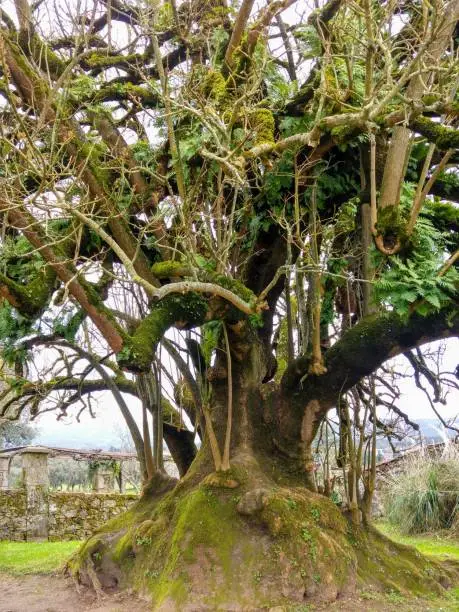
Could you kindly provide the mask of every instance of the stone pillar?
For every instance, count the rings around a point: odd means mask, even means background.
[[[27,541],[40,540],[48,539],[48,520],[49,510],[48,491],[49,487],[48,464],[48,449],[39,447],[28,447],[21,452],[22,460],[23,482],[26,491],[27,501],[27,512],[26,516],[27,524]]]
[[[121,494],[125,493],[126,489],[126,462],[124,461],[120,461],[120,465],[119,484],[119,491]]]
[[[114,474],[112,469],[101,466],[98,466],[95,471],[94,475],[93,484],[93,490],[98,493],[112,493],[114,489]]]
[[[9,488],[9,475],[10,455],[1,453],[0,456],[0,491],[4,490]]]

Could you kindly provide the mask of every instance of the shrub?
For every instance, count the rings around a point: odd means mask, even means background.
[[[454,521],[459,507],[459,453],[455,445],[447,444],[442,454],[430,455],[425,452],[421,454],[417,453],[407,457],[403,463],[403,472],[389,477],[384,502],[385,511],[388,521],[398,527],[401,532],[411,534],[436,531],[450,528]]]

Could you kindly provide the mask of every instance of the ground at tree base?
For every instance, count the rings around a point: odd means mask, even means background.
[[[34,575],[14,576],[0,574],[1,593],[0,604],[0,612],[144,612],[151,611],[151,603],[138,599],[130,593],[106,594],[104,600],[98,601],[91,589],[84,589],[78,594],[71,579],[60,575]],[[272,608],[270,612],[323,612],[327,610],[334,612],[366,612],[370,611],[385,612],[451,612],[459,610],[459,600],[438,599],[430,601],[421,599],[400,599],[391,602],[391,595],[385,596],[363,590],[354,597],[334,602],[330,604]],[[244,612],[268,612],[269,608],[245,609]]]
[[[5,574],[0,574],[0,612],[146,612],[151,610],[151,604],[138,598],[127,592],[121,593],[107,593],[101,601],[97,599],[94,592],[89,589],[81,589],[79,594],[72,580],[61,575],[33,575],[13,576]]]

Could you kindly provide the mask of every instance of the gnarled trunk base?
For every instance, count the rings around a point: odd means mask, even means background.
[[[152,597],[154,610],[254,610],[313,601],[330,601],[352,593],[358,584],[375,587],[380,590],[396,590],[403,594],[441,594],[456,577],[456,572],[422,556],[412,548],[396,544],[372,529],[355,528],[329,499],[297,486],[282,486],[260,473],[258,479],[253,478],[254,470],[236,463],[229,474],[208,476],[198,483],[186,479],[170,491],[168,482],[155,483],[156,495],[146,493],[132,509],[109,522],[82,546],[68,564],[69,571],[81,582],[92,584],[97,590],[106,587],[132,588],[138,592]]]

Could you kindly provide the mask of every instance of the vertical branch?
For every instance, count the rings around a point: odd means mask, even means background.
[[[354,442],[352,432],[351,423],[348,400],[343,398],[344,406],[344,411],[348,433],[347,437],[348,447],[348,453],[350,464],[348,475],[348,492],[349,508],[351,515],[352,522],[358,526],[360,523],[360,515],[358,506],[357,491],[357,483],[356,456]]]
[[[321,277],[319,256],[318,241],[317,208],[316,188],[317,184],[316,179],[312,189],[311,202],[310,225],[309,240],[310,238],[310,254],[314,269],[311,276],[311,283],[310,290],[312,298],[311,304],[312,308],[312,354],[309,372],[315,375],[319,375],[323,374],[327,371],[323,363],[321,348],[321,331],[320,327],[321,309]]]
[[[362,289],[362,313],[364,316],[370,313],[372,309],[372,282],[374,275],[374,270],[371,261],[371,255],[370,250],[372,242],[372,236],[376,234],[377,211],[376,190],[376,142],[374,134],[370,133],[370,204],[363,202],[361,206],[361,215],[362,231],[361,235],[362,245],[362,274],[363,278]],[[362,191],[367,187],[367,179],[362,159],[363,151],[361,151],[361,175]]]
[[[156,414],[156,427],[155,454],[154,461],[157,470],[164,471],[163,446],[163,415],[162,404],[161,381],[161,370],[158,366],[161,361],[160,355],[156,362],[154,362],[153,367],[156,394],[154,407]]]
[[[152,401],[150,383],[149,377],[151,377],[151,373],[142,373],[137,375],[136,379],[136,383],[138,391],[138,395],[142,403],[142,423],[145,461],[147,476],[148,480],[154,475],[156,468],[149,428],[148,419],[148,410],[153,408]],[[155,430],[156,432],[155,414],[152,409],[153,423],[153,442],[155,442]]]
[[[287,30],[281,16],[276,14],[276,21],[284,46],[286,52],[288,73],[291,80],[293,81],[297,80],[296,70],[293,52],[292,46],[289,37]]]
[[[234,53],[240,44],[242,39],[243,34],[249,18],[252,8],[254,4],[254,0],[243,0],[242,4],[233,27],[232,33],[225,55],[225,63],[228,71],[231,71],[233,64],[233,59]]]
[[[376,440],[377,428],[376,405],[376,400],[375,379],[372,375],[369,380],[370,384],[370,397],[366,405],[366,411],[369,407],[372,423],[372,428],[371,437],[369,441],[370,448],[369,449],[368,465],[366,475],[364,479],[365,490],[361,506],[362,512],[365,520],[369,520],[371,513],[371,506],[375,489],[376,475]]]
[[[298,247],[300,247],[302,243],[301,239],[300,224],[300,217],[299,194],[299,172],[297,162],[297,158],[295,155],[294,162],[294,206],[295,228],[295,237],[297,241]]]
[[[297,302],[298,306],[297,310],[298,324],[298,353],[306,353],[308,347],[310,327],[309,322],[309,307],[310,299],[306,300],[304,285],[304,272],[301,270],[301,266],[304,261],[304,255],[301,251],[297,264],[299,263],[300,269],[296,268],[296,286]]]
[[[148,479],[151,479],[155,471],[154,468],[154,462],[151,444],[149,428],[148,423],[147,410],[146,405],[142,400],[142,425],[143,429],[144,451],[146,471]]]
[[[309,336],[308,313],[304,289],[304,273],[301,269],[304,259],[304,247],[301,236],[300,225],[299,185],[299,172],[297,164],[297,159],[295,156],[294,165],[294,233],[297,245],[300,250],[300,253],[297,262],[296,277],[297,309],[299,338],[298,341],[298,349],[300,353],[305,353],[308,346]],[[299,270],[298,263],[300,264]]]
[[[372,235],[376,235],[377,211],[377,201],[376,178],[376,142],[375,137],[372,132],[370,135],[370,227]]]
[[[370,480],[369,484],[370,500],[370,507],[375,487],[376,475],[376,459],[377,455],[376,440],[377,429],[376,406],[376,401],[375,380],[373,375],[371,378],[371,390],[372,394],[371,401],[371,411],[373,424],[372,431],[372,440],[371,459]]]
[[[205,401],[202,406],[202,410],[204,417],[206,427],[205,428],[208,438],[214,465],[216,471],[220,471],[222,468],[222,459],[219,447],[214,428],[212,422],[211,417],[208,406]]]
[[[328,497],[331,493],[330,465],[330,459],[329,454],[330,450],[329,445],[329,431],[328,420],[326,419],[324,420],[325,426],[325,446],[324,471],[324,494]]]
[[[374,269],[371,263],[371,255],[370,251],[372,240],[370,206],[366,203],[361,205],[362,227],[362,271],[363,281],[362,286],[363,306],[362,308],[364,316],[371,313],[372,309],[372,284],[374,273]]]
[[[407,226],[407,234],[410,236],[414,228],[416,218],[422,204],[421,201],[422,193],[435,149],[436,145],[432,143],[429,146],[427,153],[418,182],[409,219]]]
[[[290,290],[290,286],[289,275],[287,274],[285,278],[285,292],[286,308],[287,330],[287,363],[289,367],[293,361],[295,356],[294,351],[293,326],[292,311]]]
[[[435,145],[431,145],[423,167],[414,200],[407,227],[407,235],[410,236],[414,229],[419,213],[426,198],[432,186],[446,166],[450,158],[454,152],[454,149],[450,149],[446,152],[438,165],[425,185],[423,185],[433,153]]]
[[[157,6],[153,8],[153,21],[150,35],[157,69],[159,77],[163,95],[169,143],[172,157],[172,161],[176,175],[177,186],[179,194],[184,206],[186,202],[186,193],[184,176],[172,118],[172,107],[168,89],[168,83],[165,72],[158,40],[155,29],[156,23],[156,16]]]
[[[30,36],[32,29],[32,15],[30,6],[27,0],[14,0],[15,8],[21,32],[26,32]]]
[[[225,471],[230,469],[230,448],[232,424],[233,402],[233,389],[232,368],[232,364],[229,341],[226,326],[223,322],[223,329],[227,359],[227,373],[228,387],[227,410],[227,420],[223,456],[221,469]]]
[[[292,310],[290,288],[290,273],[292,261],[291,244],[291,234],[288,230],[287,253],[287,271],[285,277],[285,293],[286,307],[287,329],[287,361],[289,367],[293,361],[294,357],[293,319]]]
[[[365,22],[367,33],[367,51],[366,58],[365,81],[365,104],[368,104],[371,98],[373,87],[374,59],[375,61],[375,43],[373,29],[373,19],[370,0],[364,0]]]
[[[170,4],[172,9],[174,20],[178,31],[181,36],[181,34],[180,21],[178,11],[177,4],[176,0],[170,0]]]

